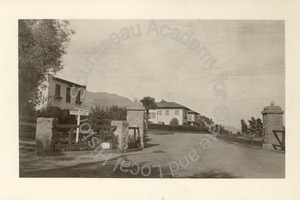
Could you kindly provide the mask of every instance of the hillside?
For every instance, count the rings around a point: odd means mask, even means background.
[[[226,130],[230,131],[234,134],[236,134],[239,130],[240,132],[240,130],[232,126],[228,125],[226,125],[225,128]]]
[[[132,104],[133,101],[128,98],[116,95],[117,94],[112,94],[105,92],[100,92],[94,93],[96,92],[91,92],[87,91],[86,96],[86,101],[85,103],[88,108],[97,106],[105,108],[106,107],[110,107],[114,105],[118,106],[119,107],[124,107],[128,105]]]

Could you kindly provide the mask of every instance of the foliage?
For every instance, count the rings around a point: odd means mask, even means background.
[[[146,112],[146,121],[145,126],[144,126],[146,130],[148,129],[149,119],[149,109],[155,109],[157,106],[155,102],[155,98],[148,96],[146,97],[145,97],[141,100],[140,100],[145,108]],[[146,132],[147,134],[147,131]],[[146,137],[146,134],[145,135]]]
[[[155,98],[148,96],[146,97],[145,97],[141,100],[140,100],[145,108],[146,109],[146,113],[149,113],[149,109],[155,109],[157,107],[155,103]]]
[[[262,139],[256,139],[252,137],[246,137],[242,136],[239,134],[218,134],[217,137],[222,139],[226,141],[240,144],[251,147],[261,148],[263,141]]]
[[[252,135],[261,136],[263,135],[263,124],[260,118],[254,119],[256,118],[252,117],[251,120],[247,121],[249,122],[249,131]]]
[[[183,131],[195,131],[200,132],[207,133],[208,129],[209,128],[196,126],[191,126],[175,125],[170,125],[154,124],[150,124],[148,125],[149,129],[162,130],[166,130]]]
[[[57,107],[54,107],[50,106],[43,109],[39,110],[38,109],[35,113],[36,118],[42,117],[49,118],[56,118],[58,119],[58,123],[63,124],[76,124],[76,116],[74,115],[70,115],[70,110],[66,109],[63,110]]]
[[[178,125],[179,123],[178,119],[176,118],[172,118],[169,124],[172,125]]]
[[[263,124],[261,119],[259,118],[255,119],[254,117],[251,117],[251,120],[248,120],[249,124],[249,126],[248,127],[246,123],[242,118],[241,123],[241,130],[243,135],[250,135],[259,136],[263,136]]]
[[[146,112],[145,114],[144,112],[143,127],[143,134],[144,132],[143,137],[143,141],[145,142],[149,141],[149,137],[148,130],[147,122],[149,122],[148,119],[149,121],[149,117]]]
[[[136,141],[133,136],[129,135],[128,138],[128,147],[129,149],[136,148],[140,148],[141,146],[140,141],[140,137],[137,137]]]
[[[219,134],[232,134],[232,132],[228,130],[227,131],[223,125],[221,125],[215,124],[214,127],[215,125],[215,130],[216,132],[219,131]]]
[[[109,115],[109,118],[112,120],[126,120],[127,114],[127,112],[125,108],[122,108],[117,106],[113,106],[111,107],[106,109]]]
[[[19,59],[19,107],[21,115],[32,115],[35,109],[35,106],[42,100],[41,89],[46,86],[42,84],[45,80],[45,75],[50,72],[54,73],[54,74],[63,68],[62,61],[62,57],[66,52],[67,47],[70,41],[70,36],[75,32],[69,28],[69,21],[42,19],[44,20],[19,20],[19,27],[18,37],[19,47],[18,51]]]
[[[110,125],[112,120],[126,120],[127,113],[125,108],[120,108],[117,106],[113,106],[109,108],[100,108],[99,106],[95,106],[97,107],[91,108],[91,113],[90,113],[88,121],[89,123],[92,127],[95,125]]]
[[[241,130],[242,134],[248,134],[249,133],[247,124],[246,123],[242,118],[241,123]]]
[[[198,117],[198,124],[199,126],[208,128],[209,126],[213,124],[213,120],[205,116],[202,115]]]
[[[117,149],[119,145],[119,143],[118,136],[113,133],[107,133],[109,134],[104,134],[103,140],[106,142],[108,142],[112,145],[111,148],[112,149]]]

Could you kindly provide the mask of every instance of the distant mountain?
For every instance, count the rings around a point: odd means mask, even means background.
[[[229,125],[225,125],[225,129],[232,132],[234,134],[236,134],[239,130],[240,132],[240,130],[234,127]]]
[[[110,107],[114,105],[118,106],[119,107],[124,107],[133,103],[130,99],[125,97],[119,96],[115,94],[111,94],[106,92],[97,92],[97,93],[86,91],[86,96],[85,100],[86,100],[85,104],[87,108],[98,106],[103,108]]]

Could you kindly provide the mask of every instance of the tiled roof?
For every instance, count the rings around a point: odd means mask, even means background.
[[[176,109],[174,108],[178,108],[190,110],[190,109],[177,103],[173,102],[156,102],[157,108],[171,108],[169,109],[173,108]]]
[[[74,85],[77,87],[82,87],[86,89],[86,85],[81,85],[70,81],[59,78],[52,75],[53,79],[67,84]]]
[[[190,111],[189,109],[188,114],[200,114],[198,112],[191,110]]]

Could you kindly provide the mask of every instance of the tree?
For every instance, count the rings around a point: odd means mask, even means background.
[[[58,119],[58,123],[63,124],[72,124],[76,123],[76,116],[74,115],[70,115],[70,110],[66,109],[61,109],[57,107],[54,107],[50,106],[45,108],[44,108],[35,112],[35,117],[37,118],[41,117],[52,118],[56,118]],[[35,121],[36,123],[36,120]]]
[[[109,108],[101,108],[98,106],[96,106],[91,108],[91,112],[88,118],[88,122],[92,127],[96,125],[110,125],[112,120],[126,120],[127,113],[125,108],[121,108],[117,106],[113,106]]]
[[[257,123],[258,131],[257,131],[260,136],[263,136],[263,123],[261,119],[259,118],[257,118],[256,122],[257,120]]]
[[[262,136],[263,132],[263,124],[260,118],[256,119],[253,117],[252,116],[250,121],[249,119],[249,131],[253,134],[258,136]]]
[[[116,106],[113,105],[113,106],[108,109],[107,107],[107,111],[109,114],[109,118],[112,120],[126,120],[127,114],[126,108],[123,108]]]
[[[146,130],[148,130],[149,118],[149,109],[155,109],[157,107],[155,103],[155,98],[148,96],[146,97],[145,97],[141,100],[140,100],[144,107],[145,107],[146,113]]]
[[[178,119],[176,118],[172,118],[169,124],[172,125],[178,125],[179,123]]]
[[[198,117],[198,122],[199,126],[208,128],[208,127],[214,123],[212,119],[208,118],[205,116],[202,115]]]
[[[241,122],[241,130],[242,134],[248,134],[248,127],[245,121],[242,119]]]
[[[35,109],[35,106],[42,100],[41,89],[46,86],[42,84],[44,82],[46,77],[45,75],[50,72],[54,74],[63,68],[62,61],[62,57],[66,52],[67,47],[70,41],[70,36],[76,32],[69,28],[69,21],[53,20],[45,19],[47,20],[19,20],[19,27],[18,37],[19,47],[18,51],[19,59],[19,110],[21,115],[32,113]]]
[[[215,128],[215,131],[219,133],[217,134],[230,134],[230,131],[225,128],[226,127],[221,124],[214,124]]]

